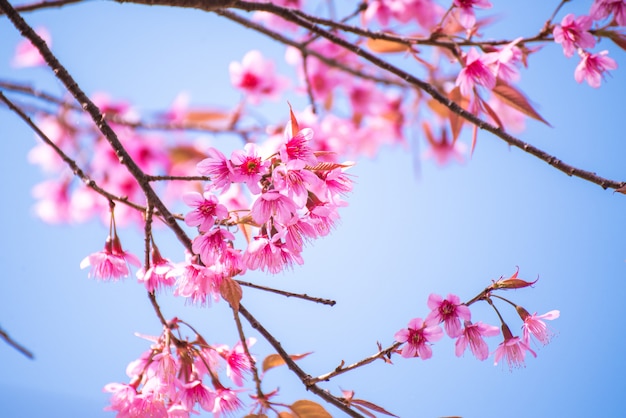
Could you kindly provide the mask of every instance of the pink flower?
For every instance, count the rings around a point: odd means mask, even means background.
[[[81,269],[91,266],[89,277],[93,277],[102,279],[115,281],[122,277],[127,277],[129,273],[128,263],[140,267],[141,263],[135,255],[126,252],[122,249],[120,240],[115,234],[112,239],[110,235],[106,241],[104,251],[94,253],[84,258],[79,265]]]
[[[201,408],[209,412],[213,411],[215,399],[215,393],[203,384],[201,380],[196,379],[182,385],[182,387],[178,393],[179,397],[178,401],[182,404],[187,411],[192,411],[196,403],[200,403]]]
[[[490,66],[498,56],[492,53],[480,55],[475,48],[471,48],[465,58],[465,66],[460,72],[456,81],[456,86],[460,86],[461,93],[466,97],[470,95],[476,85],[481,85],[491,90],[496,85],[496,78]]]
[[[24,39],[19,42],[16,48],[15,54],[12,60],[12,66],[18,68],[42,66],[47,64],[40,54],[38,49],[27,39]],[[45,27],[38,27],[35,31],[44,41],[50,48],[51,45],[51,35]]]
[[[310,219],[306,218],[302,218],[298,216],[295,216],[286,224],[279,227],[287,231],[284,238],[285,244],[288,249],[294,253],[298,253],[302,252],[305,240],[314,238],[318,235],[315,228]]]
[[[143,268],[136,273],[139,282],[143,282],[149,292],[153,292],[160,289],[162,287],[169,287],[173,285],[175,281],[173,277],[168,275],[174,268],[173,264],[168,260],[162,257],[157,247],[153,245],[152,250],[152,264],[145,273]]]
[[[215,224],[215,220],[222,220],[228,218],[228,212],[225,206],[219,203],[217,196],[211,193],[205,193],[202,195],[196,192],[187,192],[182,197],[184,202],[189,206],[197,208],[185,215],[185,223],[189,226],[198,226],[198,228],[201,232],[205,232],[212,228]]]
[[[595,39],[588,31],[592,25],[592,19],[588,16],[580,16],[575,19],[575,15],[570,13],[563,18],[560,25],[554,26],[553,34],[555,42],[562,45],[565,56],[572,57],[577,48],[591,48],[595,46]]]
[[[432,351],[428,343],[438,341],[443,335],[443,331],[439,326],[432,322],[428,322],[424,321],[420,318],[415,318],[410,321],[407,329],[402,329],[393,336],[397,342],[406,343],[401,351],[401,355],[406,358],[413,357],[419,357],[425,360],[432,357]]]
[[[226,360],[227,368],[226,372],[228,377],[238,386],[243,386],[243,374],[251,371],[251,364],[242,344],[240,340],[230,351],[227,347],[219,350],[221,356]],[[248,348],[252,346],[256,342],[256,338],[249,338],[247,341]]]
[[[595,0],[590,10],[590,15],[595,20],[601,20],[613,14],[615,22],[620,26],[626,26],[626,0]]]
[[[243,260],[247,267],[252,270],[259,269],[263,271],[267,269],[270,273],[275,274],[283,270],[283,268],[292,266],[294,261],[299,264],[303,263],[302,257],[297,253],[290,250],[280,241],[279,234],[276,234],[271,240],[266,237],[256,237],[248,246],[243,256]]]
[[[129,408],[137,396],[136,388],[128,384],[114,383],[110,383],[104,386],[103,391],[106,392],[111,393],[110,406],[105,407],[105,410],[117,411],[121,413]]]
[[[231,162],[233,169],[233,180],[236,182],[245,182],[248,187],[253,194],[259,194],[261,190],[259,183],[263,175],[268,173],[269,162],[263,160],[258,154],[258,147],[254,143],[249,143],[244,146],[244,150],[235,150],[231,155]]]
[[[210,148],[207,152],[208,157],[197,164],[197,170],[199,174],[210,177],[211,181],[211,189],[223,192],[227,190],[233,181],[233,175],[231,162],[218,150],[214,148]]]
[[[243,91],[252,104],[258,104],[262,98],[276,98],[287,83],[283,78],[276,75],[273,61],[264,59],[261,53],[257,49],[247,53],[244,57],[241,63],[232,61],[229,67],[231,81],[233,85]]]
[[[617,63],[611,58],[607,56],[608,52],[609,51],[605,50],[596,54],[592,54],[587,52],[581,52],[582,59],[575,71],[575,79],[579,84],[585,79],[591,87],[597,88],[600,86],[603,74],[606,70],[613,70],[617,68]]]
[[[291,125],[289,124],[285,132],[286,143],[280,147],[280,155],[283,162],[286,162],[292,160],[300,160],[310,165],[315,165],[317,162],[317,158],[314,154],[313,150],[308,143],[313,139],[314,133],[313,129],[307,128],[301,129],[297,134],[292,137],[289,137],[289,133]]]
[[[531,315],[523,308],[517,307],[518,312],[522,318],[524,322],[522,326],[523,334],[523,339],[526,344],[529,344],[531,335],[544,345],[548,344],[553,335],[543,320],[552,320],[556,319],[560,316],[560,312],[557,310],[550,311],[542,315],[538,315],[535,313]]]
[[[455,353],[458,358],[465,352],[468,344],[472,352],[476,358],[482,361],[488,357],[489,351],[487,344],[483,339],[484,336],[493,336],[498,335],[500,331],[497,327],[485,324],[480,322],[473,324],[469,321],[465,321],[462,333],[455,342]]]
[[[178,265],[175,269],[168,273],[168,277],[177,277],[176,289],[173,295],[189,298],[194,303],[198,303],[203,306],[211,301],[209,297],[212,293],[215,300],[219,299],[219,289],[217,285],[217,280],[212,271],[197,263],[197,256],[188,256],[186,261]]]
[[[387,26],[390,19],[394,18],[398,19],[406,17],[407,13],[407,6],[406,1],[400,0],[374,0],[370,2],[369,1],[367,9],[363,12],[363,18],[365,22],[369,22],[374,19],[378,20],[382,26]]]
[[[502,331],[505,340],[497,347],[494,356],[494,365],[497,365],[501,359],[505,359],[509,365],[509,369],[516,368],[524,366],[524,362],[526,351],[530,352],[536,358],[536,353],[521,339],[518,337],[513,337],[507,325],[502,324]]]
[[[220,418],[223,414],[227,416],[232,416],[233,413],[243,407],[243,403],[241,401],[237,396],[238,391],[233,389],[220,387],[216,389],[215,396],[214,407],[212,411],[214,418]]]
[[[210,266],[218,262],[227,249],[227,241],[234,241],[235,239],[234,235],[229,231],[223,228],[216,227],[209,231],[198,236],[192,241],[192,249],[194,253],[199,255],[203,263],[207,266]]]
[[[323,190],[324,184],[316,174],[309,170],[305,169],[306,163],[301,160],[291,160],[285,164],[281,164],[274,168],[272,175],[273,186],[275,190],[284,193],[294,202],[296,206],[300,208],[304,207],[308,199],[308,193]]]
[[[250,213],[255,222],[259,225],[266,223],[271,218],[284,225],[289,222],[296,212],[296,205],[293,200],[275,190],[271,190],[261,194],[257,200],[253,204]]]
[[[454,0],[453,5],[459,9],[459,22],[464,28],[469,29],[473,28],[476,22],[474,10],[475,7],[480,8],[491,8],[492,4],[487,0]]]
[[[450,338],[456,338],[462,334],[460,319],[467,321],[471,321],[471,313],[468,307],[460,302],[460,298],[450,293],[445,300],[439,295],[433,293],[429,296],[427,304],[431,311],[425,320],[425,322],[438,324],[443,322],[446,333]]]

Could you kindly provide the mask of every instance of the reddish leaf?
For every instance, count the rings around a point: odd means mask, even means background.
[[[184,116],[185,121],[193,123],[209,123],[219,121],[227,120],[231,118],[232,114],[228,112],[216,110],[192,110],[187,112]]]
[[[337,168],[346,168],[350,167],[354,165],[354,163],[347,162],[345,163],[339,164],[341,163],[321,162],[323,163],[319,163],[314,166],[306,166],[305,168],[309,170],[316,171],[331,171]]]
[[[495,95],[501,99],[504,103],[526,115],[534,119],[542,122],[549,126],[551,126],[530,104],[528,100],[524,95],[524,94],[512,86],[503,81],[498,78],[496,85],[492,90]]]
[[[366,408],[370,409],[379,413],[394,417],[398,417],[397,416],[387,411],[383,408],[371,402],[359,399],[357,399],[352,401],[352,403],[356,405],[360,405]]]
[[[379,39],[368,39],[366,43],[367,47],[374,52],[381,53],[391,53],[404,52],[410,49],[410,47],[403,43],[394,41]]]
[[[477,125],[473,125],[472,128],[472,135],[471,150],[470,155],[473,155],[477,141],[477,137],[478,127]]]
[[[320,405],[312,401],[306,400],[299,400],[290,406],[290,407],[293,412],[297,414],[298,418],[332,418],[332,416]]]
[[[193,146],[180,145],[171,148],[169,152],[170,154],[170,159],[173,164],[179,164],[191,162],[198,162],[206,158],[206,155],[201,152]]]
[[[466,120],[459,115],[451,111],[449,111],[448,117],[450,124],[453,140],[456,141]],[[468,103],[466,98],[461,94],[459,87],[456,87],[448,93],[448,98],[466,110]]]
[[[280,411],[282,412],[278,413],[278,418],[297,418],[296,416],[291,413],[287,411]]]
[[[296,118],[293,112],[290,104],[289,103],[290,114],[291,132],[291,136],[294,137],[300,131],[298,123]]]
[[[269,417],[265,414],[249,414],[245,416],[243,417],[245,418],[267,418]]]
[[[480,98],[478,98],[480,102],[481,106],[496,124],[500,129],[504,129],[504,127],[501,121],[495,111],[488,104],[488,103]]]
[[[280,355],[276,354],[271,354],[266,357],[263,362],[262,367],[262,371],[265,372],[270,369],[276,367],[286,364],[284,360]],[[305,357],[313,353],[312,352],[308,352],[303,354],[296,354],[288,356],[293,360],[296,361]]]
[[[242,297],[242,290],[240,285],[235,280],[230,277],[225,277],[222,281],[220,287],[220,291],[222,298],[226,300],[236,312],[239,310],[239,304]]]

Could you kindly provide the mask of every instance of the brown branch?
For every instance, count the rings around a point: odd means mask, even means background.
[[[19,12],[27,12],[44,9],[51,8],[59,8],[69,4],[85,2],[84,0],[55,0],[51,1],[45,1],[16,6],[15,10]],[[4,13],[0,12],[0,16]]]
[[[49,146],[53,149],[56,153],[70,168],[74,174],[83,181],[85,185],[93,190],[107,199],[123,203],[139,211],[145,212],[146,208],[130,201],[125,197],[114,195],[102,188],[81,169],[76,162],[72,159],[51,140],[27,115],[0,91],[0,99],[14,112]]]
[[[327,57],[312,49],[306,47],[309,43],[294,40],[286,37],[279,33],[271,30],[262,25],[247,19],[237,14],[227,10],[216,10],[215,12],[220,15],[251,29],[264,34],[280,43],[294,47],[302,52],[302,56],[313,56],[322,62],[332,67],[337,68],[357,77],[373,81],[380,84],[402,86],[406,84],[391,79],[379,77],[361,71],[348,66],[336,60]],[[144,4],[144,0],[115,0],[122,2],[128,2]],[[173,4],[177,0],[172,0]]]
[[[265,395],[262,391],[261,386],[261,382],[254,358],[250,353],[247,341],[239,315],[239,310],[230,305],[232,310],[238,333],[240,341],[250,364],[252,373],[256,388],[256,392],[258,399],[266,399]]]
[[[294,293],[277,289],[267,287],[239,280],[236,280],[240,285],[278,294],[288,297],[293,297],[302,299],[317,303],[333,306],[337,303],[333,300],[308,296],[310,295],[304,294]]]
[[[165,222],[176,235],[179,240],[187,249],[191,251],[191,240],[177,222],[175,217],[171,213],[152,188],[145,175],[125,149],[99,109],[81,89],[73,78],[52,53],[44,41],[34,31],[15,10],[7,0],[0,0],[0,10],[6,14],[16,28],[25,37],[36,47],[48,65],[66,88],[90,116],[100,131],[108,141],[118,157],[121,164],[125,166],[138,183],[148,200],[152,202]]]
[[[252,328],[256,329],[272,346],[284,361],[287,366],[302,382],[306,388],[321,398],[332,404],[350,416],[361,418],[365,417],[353,410],[338,398],[317,386],[315,383],[310,383],[311,376],[304,372],[282,347],[281,343],[273,337],[273,335],[266,329],[240,304],[239,311],[248,321]]]
[[[237,1],[234,6],[248,11],[259,10],[273,13],[304,28],[322,36],[332,42],[354,53],[382,69],[419,88],[452,111],[478,127],[493,134],[510,145],[518,148],[544,161],[555,168],[569,175],[578,177],[600,186],[604,189],[610,188],[617,189],[624,186],[626,182],[621,182],[604,178],[592,172],[580,169],[565,163],[554,156],[507,133],[498,127],[491,124],[464,109],[460,105],[443,95],[432,85],[410,74],[351,43],[337,36],[302,18],[291,10],[268,3],[253,3],[242,1]]]
[[[327,381],[336,376],[366,365],[391,354],[393,352],[400,346],[404,343],[396,342],[387,348],[378,352],[373,355],[363,359],[350,365],[344,367],[343,363],[332,371],[309,380],[310,383],[315,383],[323,381]]]
[[[5,342],[30,359],[34,359],[34,357],[33,353],[9,336],[7,332],[0,328],[0,338],[2,338]]]

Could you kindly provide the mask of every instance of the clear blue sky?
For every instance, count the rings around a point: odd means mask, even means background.
[[[539,280],[534,289],[513,292],[507,295],[533,313],[559,309],[562,317],[550,324],[558,335],[521,369],[511,372],[489,360],[480,363],[468,354],[459,359],[449,338],[436,343],[431,361],[396,359],[392,367],[381,362],[326,384],[336,394],[340,388],[355,390],[358,398],[370,400],[403,417],[553,417],[619,416],[623,411],[626,337],[622,331],[626,265],[626,197],[564,174],[481,131],[474,157],[466,164],[441,169],[426,161],[415,167],[414,150],[386,149],[373,160],[360,160],[351,171],[358,180],[337,230],[304,251],[305,265],[275,277],[253,274],[249,280],[296,292],[335,299],[339,304],[330,308],[245,289],[245,306],[293,353],[315,352],[300,364],[314,376],[375,353],[377,340],[386,346],[393,341],[393,334],[412,318],[426,316],[429,293],[456,293],[465,301],[501,275],[510,275],[520,266],[520,277]],[[33,362],[0,343],[0,407],[10,417],[57,416],[78,417],[114,416],[101,412],[109,397],[101,391],[107,382],[126,381],[125,366],[149,347],[132,333],[157,334],[161,329],[144,291],[134,278],[115,284],[93,281],[78,266],[84,256],[102,247],[107,227],[96,222],[74,226],[48,226],[33,216],[31,190],[44,176],[25,159],[35,142],[33,133],[12,114],[0,109],[1,241],[0,326],[37,355]],[[227,65],[255,47],[280,60],[283,48],[249,31],[202,12],[92,2],[25,15],[31,26],[47,26],[53,36],[53,51],[87,93],[106,91],[147,111],[165,108],[180,91],[189,91],[195,104],[235,104],[239,95],[229,88]],[[530,122],[521,138],[572,164],[615,180],[626,180],[623,158],[626,152],[623,130],[626,54],[604,40],[596,50],[607,49],[620,66],[598,90],[574,82],[573,73],[578,59],[565,59],[558,45],[551,45],[533,56],[520,84],[553,128]],[[200,329],[211,342],[236,343],[230,311],[223,302],[208,310],[184,305],[183,301],[164,294],[160,299],[166,317],[179,316]],[[494,12],[503,18],[491,35],[513,37],[535,33],[555,5],[494,1]],[[0,21],[0,79],[17,79],[62,95],[63,89],[47,69],[14,70],[8,65],[20,36],[4,17]],[[286,369],[269,371],[264,389],[279,386],[284,403],[311,397]],[[182,253],[170,234],[163,233],[159,247],[166,256],[180,261]],[[120,230],[126,247],[139,254],[143,245],[139,230]],[[473,311],[474,319],[498,325],[496,316],[485,307]],[[577,14],[586,13],[591,2],[585,0],[565,7]],[[277,120],[285,113],[280,103],[261,110]],[[271,351],[261,340],[253,349],[259,359]],[[512,311],[504,311],[515,334],[519,325]],[[286,96],[295,106],[306,103],[296,94]],[[494,350],[500,338],[492,338],[490,348]]]

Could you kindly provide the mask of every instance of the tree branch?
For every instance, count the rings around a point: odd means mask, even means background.
[[[37,48],[46,62],[66,88],[75,98],[82,107],[90,116],[100,131],[111,145],[119,159],[120,163],[126,167],[136,180],[146,196],[158,210],[164,221],[172,230],[180,241],[187,249],[191,251],[191,240],[177,222],[176,219],[154,191],[145,175],[127,152],[99,109],[86,95],[67,71],[52,53],[44,41],[34,31],[15,10],[7,0],[0,0],[0,10],[6,14],[16,28],[25,37]]]
[[[365,418],[353,410],[338,398],[334,396],[327,391],[320,388],[314,383],[310,383],[312,377],[302,370],[282,347],[279,341],[274,338],[256,319],[240,303],[239,311],[246,319],[252,327],[258,331],[272,346],[285,362],[288,368],[301,380],[308,390],[340,409],[351,417]]]

